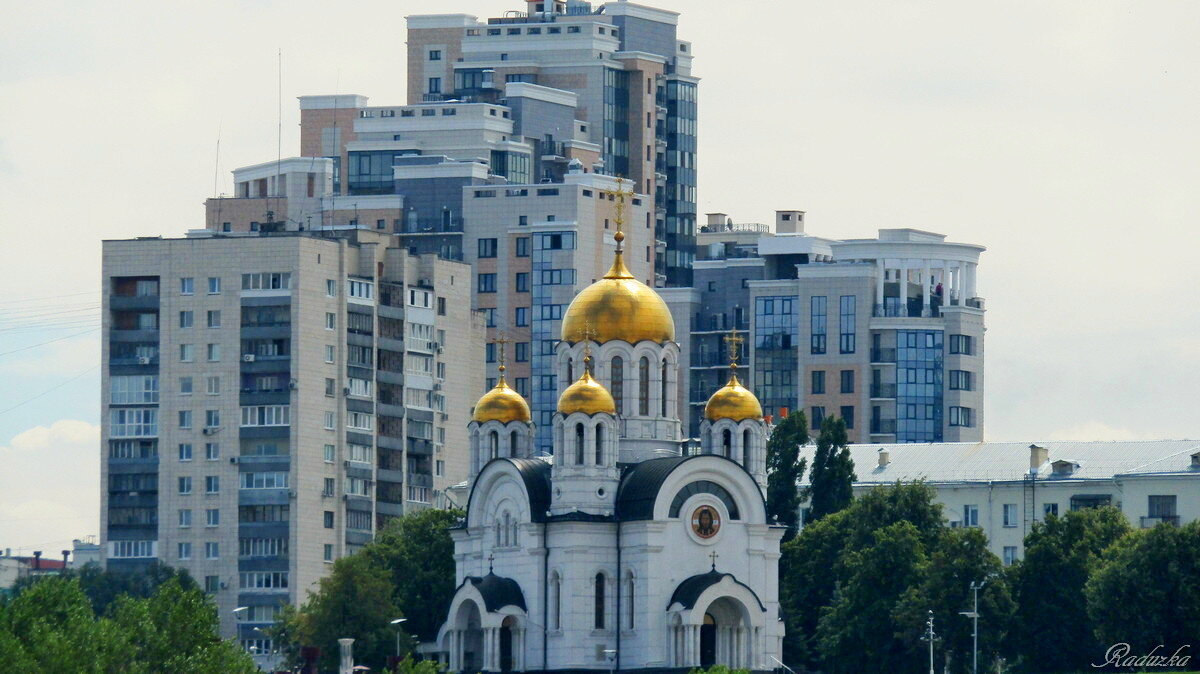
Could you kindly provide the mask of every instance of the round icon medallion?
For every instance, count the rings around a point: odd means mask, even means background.
[[[719,532],[721,525],[720,515],[716,509],[709,505],[702,505],[693,512],[691,519],[691,525],[693,533],[697,536],[703,539],[708,539],[713,537]]]

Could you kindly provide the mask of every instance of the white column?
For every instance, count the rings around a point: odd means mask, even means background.
[[[926,259],[923,262],[921,285],[923,300],[923,310],[922,315],[926,316],[930,315],[930,306],[931,302],[930,291],[930,283],[931,267],[930,260]]]
[[[909,279],[909,272],[908,259],[901,260],[901,267],[899,271],[899,302],[901,315],[907,315],[907,298]]]
[[[876,296],[874,302],[875,306],[882,308],[884,302],[886,271],[886,262],[883,258],[877,259],[877,270],[878,276],[876,282]]]
[[[966,299],[973,298],[977,296],[977,264],[973,263],[967,263],[966,268],[966,273],[964,295],[964,304]]]

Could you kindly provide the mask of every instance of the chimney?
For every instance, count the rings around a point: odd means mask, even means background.
[[[890,463],[890,452],[885,448],[880,448],[878,451],[878,467],[883,468],[887,467]]]
[[[1200,468],[1200,452],[1196,452],[1191,455],[1191,464],[1192,468]]]
[[[33,570],[36,571],[40,570],[40,559],[43,551],[33,551]]]
[[[1036,472],[1048,459],[1048,450],[1035,444],[1031,444],[1029,447],[1030,451],[1030,472]]]
[[[63,564],[63,568],[66,569],[68,565],[69,555],[70,557],[71,551],[69,550],[62,550]]]
[[[790,411],[788,407],[780,407],[778,415],[781,420],[786,419],[789,415]]]

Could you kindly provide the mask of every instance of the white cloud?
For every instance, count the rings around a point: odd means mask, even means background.
[[[72,539],[99,533],[100,486],[99,482],[100,426],[65,418],[47,426],[35,426],[15,435],[0,450],[0,464],[5,467],[0,473],[0,548],[11,548],[25,552],[46,547],[46,556],[56,557],[60,549],[69,549]]]

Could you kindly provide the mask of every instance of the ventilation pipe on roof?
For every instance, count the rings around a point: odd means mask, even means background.
[[[1200,468],[1200,452],[1197,452],[1193,454],[1192,453],[1191,458],[1192,462],[1191,463],[1192,468]]]
[[[890,452],[885,448],[880,448],[878,451],[878,468],[884,468],[888,466],[890,462]]]
[[[1029,467],[1031,472],[1036,472],[1048,459],[1048,452],[1047,448],[1041,447],[1034,444],[1029,445],[1030,453],[1030,463]]]
[[[43,551],[33,551],[33,570],[36,571],[40,570],[40,559]]]

